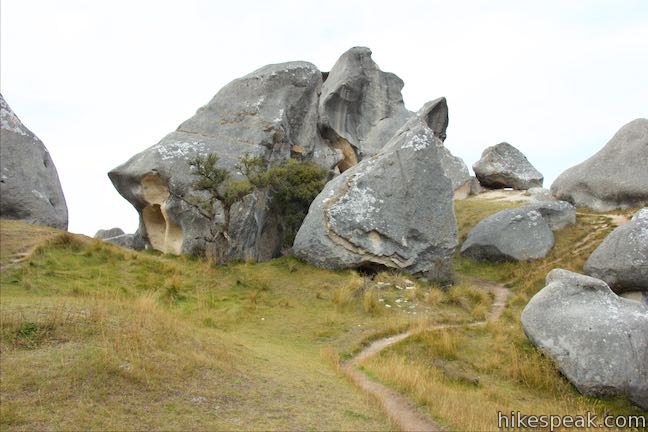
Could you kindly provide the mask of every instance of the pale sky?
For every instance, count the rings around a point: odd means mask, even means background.
[[[131,233],[137,228],[137,211],[115,191],[106,172],[158,141],[192,115],[227,83],[266,64],[297,60],[310,61],[326,72],[341,54],[352,46],[369,46],[380,69],[395,73],[405,81],[403,93],[407,109],[416,110],[429,100],[445,95],[451,116],[446,146],[471,167],[485,147],[506,141],[520,149],[545,176],[545,188],[565,169],[586,159],[600,149],[621,126],[638,117],[648,117],[648,0],[456,1],[226,1],[144,1],[2,0],[0,7],[0,91],[19,118],[47,145],[58,171],[69,209],[70,231],[93,235],[98,229],[118,226]]]

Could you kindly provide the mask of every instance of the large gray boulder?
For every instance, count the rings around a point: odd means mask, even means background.
[[[460,254],[471,258],[498,262],[503,261],[525,261],[539,259],[545,256],[553,248],[555,241],[553,231],[575,222],[576,213],[575,208],[568,203],[557,201],[504,210],[488,217],[479,222],[469,233],[461,248]]]
[[[23,125],[0,93],[0,217],[4,219],[13,219],[35,224],[40,224],[62,229],[67,229],[68,223],[68,213],[66,203],[56,169],[48,151],[39,138]]]
[[[452,271],[451,259],[456,245],[456,222],[453,209],[451,181],[444,175],[440,160],[438,134],[446,131],[433,129],[443,121],[436,116],[447,111],[445,99],[441,98],[427,104],[400,129],[379,154],[361,162],[330,181],[311,205],[309,212],[296,237],[293,249],[297,256],[314,265],[332,269],[374,267],[394,268],[415,274],[423,273],[433,280],[449,279]]]
[[[264,260],[279,255],[281,251],[281,223],[269,209],[267,193],[255,192],[228,209],[219,200],[207,211],[197,204],[206,198],[203,192],[197,192],[193,187],[195,179],[188,162],[196,156],[215,153],[219,156],[218,167],[230,170],[234,176],[242,176],[235,168],[242,155],[260,156],[269,165],[280,163],[292,157],[311,160],[331,170],[342,159],[340,151],[330,148],[318,133],[317,120],[318,97],[322,86],[322,74],[314,65],[304,62],[290,62],[266,66],[232,82],[219,91],[210,102],[157,144],[138,154],[109,173],[109,177],[121,195],[133,205],[140,215],[139,237],[155,249],[172,254],[186,253],[212,256],[219,261],[234,259]]]
[[[608,211],[615,208],[628,208],[648,205],[648,119],[639,118],[623,126],[599,152],[583,162],[563,172],[551,185],[551,193],[559,199],[566,200],[579,207],[588,207],[596,211]]]
[[[599,397],[627,396],[643,409],[648,409],[648,307],[638,302],[624,299],[613,293],[605,282],[597,279],[560,269],[554,269],[547,275],[545,287],[532,298],[522,312],[521,321],[524,330],[531,342],[549,356],[572,384],[584,395]]]
[[[589,275],[605,281],[615,292],[648,290],[648,208],[643,208],[636,213],[630,221],[618,227],[608,235],[587,260],[584,267],[584,272]]]
[[[480,160],[473,165],[473,170],[481,185],[488,188],[504,188],[508,187],[519,190],[526,190],[535,187],[542,187],[543,181],[543,176],[527,159],[518,149],[506,142],[501,143],[487,148],[483,151]]]
[[[364,47],[353,47],[341,56],[328,74],[322,88],[322,92],[319,104],[319,123],[322,135],[345,153],[345,161],[340,167],[341,172],[356,164],[358,160],[377,154],[403,124],[413,115],[405,108],[401,92],[404,82],[394,74],[381,71],[371,57],[371,49]],[[438,121],[446,124],[438,126],[444,129],[447,124],[447,109],[444,117],[437,115]]]

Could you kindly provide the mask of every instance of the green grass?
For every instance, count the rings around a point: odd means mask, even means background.
[[[398,274],[384,273],[374,281],[353,271],[335,272],[316,268],[289,257],[258,264],[241,263],[221,266],[190,258],[128,251],[100,241],[49,230],[27,260],[0,273],[1,422],[3,430],[60,429],[109,429],[113,430],[156,429],[303,429],[384,430],[392,427],[376,403],[354,388],[338,370],[339,362],[374,338],[419,324],[424,314],[432,321],[471,321],[471,310],[447,301],[431,306],[418,300],[433,288]],[[1,225],[8,236],[17,227],[28,233],[32,226]],[[2,252],[11,255],[18,243]]]
[[[579,214],[579,223],[558,233],[556,246],[547,258],[533,263],[490,264],[455,256],[458,284],[448,289],[393,272],[382,272],[371,278],[352,271],[337,272],[319,269],[288,257],[257,264],[244,263],[216,266],[203,260],[124,250],[109,244],[47,228],[7,221],[0,223],[0,262],[4,265],[0,277],[0,429],[5,430],[143,430],[220,430],[225,429],[248,430],[384,430],[393,428],[378,405],[349,383],[340,371],[339,364],[373,340],[411,328],[420,330],[437,323],[465,323],[485,318],[493,298],[470,284],[474,276],[504,283],[511,287],[510,303],[500,321],[481,328],[423,331],[363,364],[370,374],[412,396],[436,419],[457,429],[489,429],[497,409],[574,414],[586,409],[618,413],[635,412],[625,401],[602,401],[581,397],[529,343],[519,326],[519,314],[530,297],[542,287],[545,274],[553,267],[581,270],[584,260],[611,229],[603,216]],[[514,204],[467,200],[456,204],[461,238],[483,217]],[[11,262],[29,249],[32,254],[20,263]]]

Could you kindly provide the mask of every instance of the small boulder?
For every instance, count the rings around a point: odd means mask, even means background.
[[[606,283],[600,280],[561,269],[554,269],[547,275],[546,286],[531,299],[522,312],[521,321],[525,333],[532,343],[552,359],[563,374],[582,394],[597,397],[625,396],[644,409],[648,409],[648,331],[648,307],[638,302],[621,298],[612,292]]]
[[[508,187],[519,190],[525,190],[535,187],[542,187],[543,181],[543,175],[536,169],[531,164],[521,152],[511,145],[503,141],[502,143],[486,148],[482,154],[480,160],[473,165],[473,169],[481,185],[488,188],[506,188]]]
[[[585,161],[563,172],[551,185],[551,193],[559,199],[568,201],[579,207],[588,207],[596,211],[607,211],[617,208],[628,208],[648,205],[648,119],[639,118],[622,127],[600,151]]]
[[[102,229],[98,230],[94,236],[95,239],[105,239],[125,234],[123,230],[121,228],[115,227],[116,228],[106,229]]]
[[[567,202],[550,202],[517,208],[503,210],[480,221],[469,233],[461,248],[461,254],[475,259],[499,262],[504,261],[523,261],[539,259],[545,256],[554,245],[555,239],[552,231],[560,229],[567,225],[575,222],[576,209]]]
[[[20,220],[29,223],[47,225],[55,228],[68,229],[68,210],[56,169],[47,149],[39,138],[23,125],[0,93],[0,218]]]
[[[309,211],[296,237],[293,249],[297,256],[314,265],[332,269],[389,267],[415,274],[422,273],[432,280],[449,280],[452,273],[452,257],[456,244],[456,223],[452,200],[452,184],[442,171],[438,137],[433,129],[440,121],[431,113],[445,112],[445,99],[441,98],[427,104],[402,127],[378,155],[364,160],[329,182],[311,205]]]
[[[130,249],[138,250],[142,250],[146,247],[140,240],[138,236],[134,234],[123,234],[117,236],[105,239],[106,242],[113,244]]]
[[[537,204],[535,204],[525,207],[537,210],[542,216],[544,220],[552,231],[556,231],[561,229],[568,225],[575,224],[576,220],[576,208],[568,202],[562,201],[548,201]]]
[[[648,292],[648,208],[643,208],[636,213],[630,221],[618,227],[608,235],[587,260],[584,267],[584,272],[589,275],[605,281],[615,292],[644,290]]]
[[[551,193],[549,189],[544,188],[540,187],[535,187],[528,189],[526,192],[530,198],[530,202],[538,202],[555,201],[556,199]]]

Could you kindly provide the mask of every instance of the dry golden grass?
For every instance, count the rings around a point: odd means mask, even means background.
[[[559,267],[581,272],[584,261],[613,228],[607,217],[580,210],[575,225],[567,227],[556,234],[556,245],[546,258],[528,263],[486,263],[455,256],[456,272],[463,277],[476,277],[504,283],[511,288],[508,305],[499,321],[487,323],[484,327],[423,332],[407,339],[364,363],[364,367],[374,376],[408,394],[427,409],[434,418],[456,430],[497,430],[497,412],[518,411],[529,414],[552,414],[575,415],[591,411],[600,415],[606,412],[617,414],[639,414],[640,410],[623,400],[600,400],[581,396],[556,369],[551,361],[534,348],[523,333],[519,320],[520,313],[530,298],[544,286],[544,277],[552,268]],[[464,279],[443,296],[433,291],[429,291],[430,302],[446,302],[470,311],[474,320],[483,320],[488,314],[493,298],[482,290],[473,289]],[[455,203],[461,237],[465,237],[470,228],[483,218],[513,204],[465,200]]]

